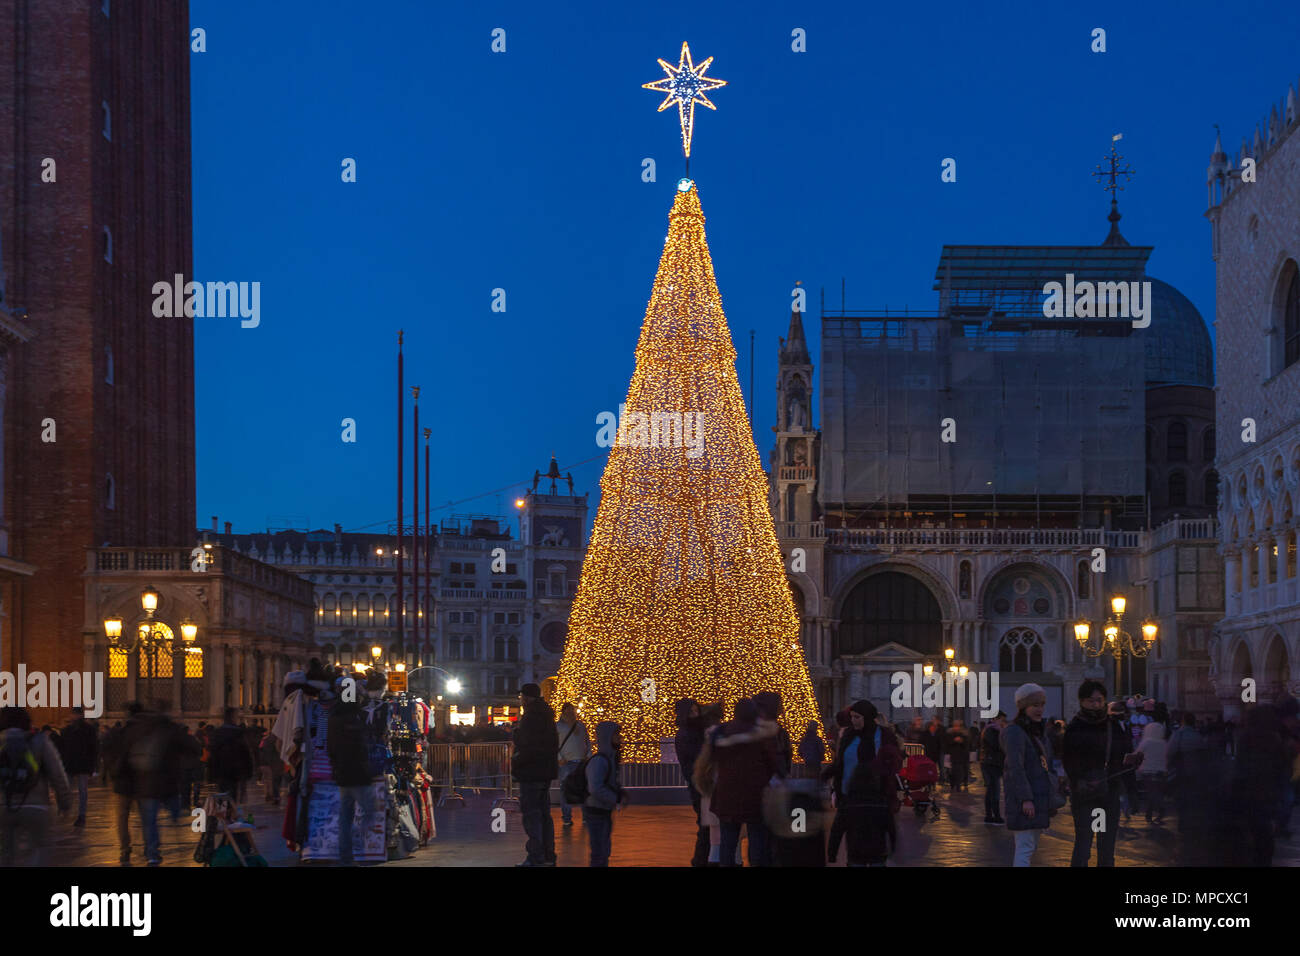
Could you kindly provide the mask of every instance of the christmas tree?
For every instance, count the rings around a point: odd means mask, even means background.
[[[635,369],[601,485],[602,497],[572,610],[556,699],[575,702],[587,723],[613,719],[621,725],[627,761],[659,761],[661,739],[675,734],[674,702],[683,697],[724,704],[729,715],[737,700],[761,691],[779,691],[785,710],[782,720],[794,740],[818,713],[799,638],[800,629],[768,505],[768,486],[752,437],[735,369],[736,357],[712,267],[696,184],[685,178],[678,185],[669,219],[669,229],[636,351]]]

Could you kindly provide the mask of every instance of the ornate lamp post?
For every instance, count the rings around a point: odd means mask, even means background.
[[[151,688],[154,677],[154,658],[159,652],[172,656],[180,646],[187,651],[195,645],[199,626],[187,618],[180,622],[181,642],[176,644],[174,632],[168,625],[154,619],[159,604],[159,593],[150,585],[142,591],[140,599],[143,616],[137,619],[128,636],[124,636],[123,618],[116,615],[104,618],[103,624],[109,647],[131,655],[139,647],[146,661],[146,676]]]
[[[1100,640],[1095,640],[1090,624],[1085,620],[1081,620],[1074,625],[1075,637],[1082,651],[1089,657],[1097,658],[1109,653],[1113,655],[1115,662],[1115,693],[1121,694],[1122,661],[1125,653],[1134,658],[1144,658],[1149,655],[1158,637],[1158,626],[1149,619],[1140,624],[1141,640],[1137,639],[1123,626],[1127,603],[1123,596],[1117,595],[1111,598],[1111,614],[1105,621],[1100,633]]]

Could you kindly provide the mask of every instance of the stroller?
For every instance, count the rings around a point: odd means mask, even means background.
[[[897,777],[903,805],[912,807],[917,816],[922,817],[929,811],[934,817],[938,817],[940,810],[936,794],[939,775],[939,771],[935,762],[926,756],[924,745],[917,743],[903,743],[902,747],[906,756],[903,767]]]

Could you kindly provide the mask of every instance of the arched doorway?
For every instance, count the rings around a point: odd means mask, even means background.
[[[1287,695],[1291,676],[1289,657],[1285,643],[1280,634],[1274,634],[1267,644],[1264,656],[1264,664],[1259,696],[1261,700],[1279,701]]]
[[[834,657],[864,653],[887,643],[893,642],[923,654],[942,657],[943,629],[940,605],[931,590],[918,578],[900,571],[882,571],[860,581],[845,598],[839,614],[840,624],[835,638]]]

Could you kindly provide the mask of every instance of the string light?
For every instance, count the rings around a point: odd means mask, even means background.
[[[636,364],[626,400],[626,417],[693,414],[703,453],[671,442],[614,444],[601,482],[602,494],[569,623],[568,637],[553,701],[575,701],[587,719],[613,719],[621,725],[626,760],[659,762],[661,740],[675,734],[674,703],[681,698],[722,703],[729,716],[737,700],[762,691],[779,691],[784,705],[783,723],[794,740],[818,713],[799,638],[800,628],[768,504],[768,486],[753,439],[735,369],[736,355],[716,285],[697,188],[675,191],[669,230],[636,350]]]
[[[642,88],[669,94],[657,109],[660,113],[675,103],[678,107],[685,157],[690,157],[694,118],[694,108],[697,103],[716,111],[716,107],[703,93],[726,85],[726,81],[703,76],[714,59],[710,57],[697,66],[692,63],[688,44],[683,42],[678,66],[674,67],[663,59],[658,59],[659,64],[667,74],[667,78],[644,84]]]

